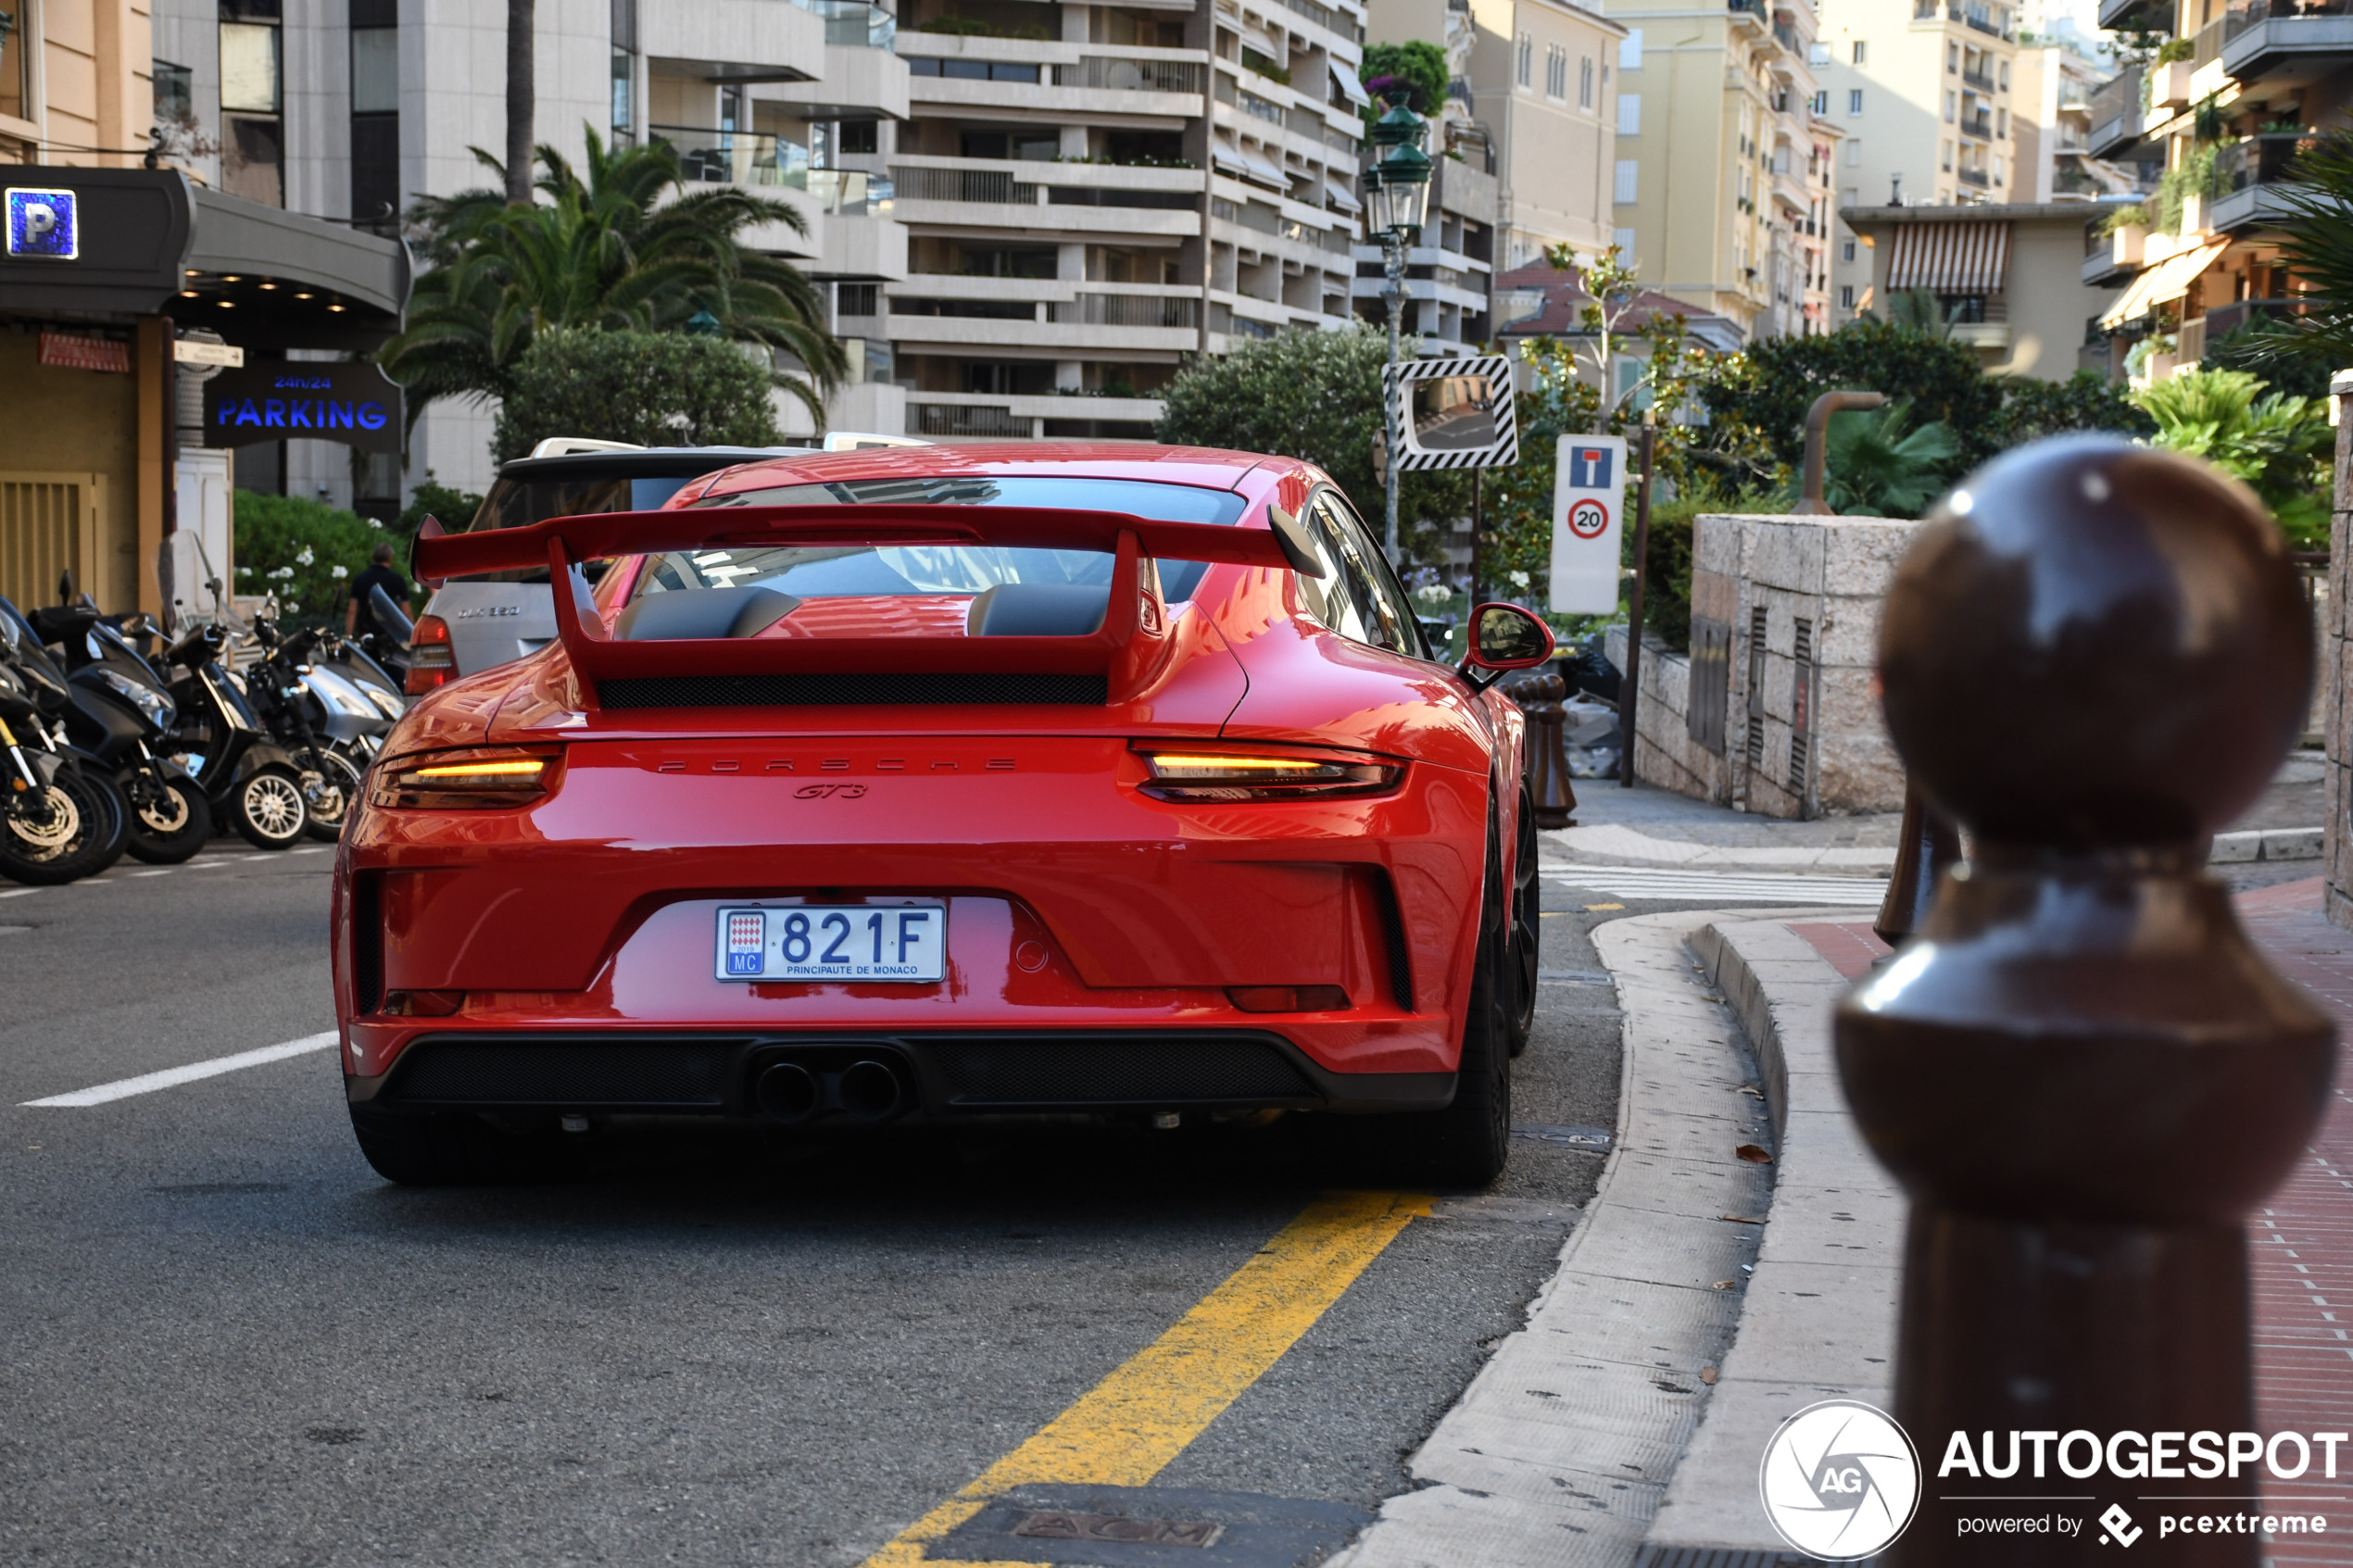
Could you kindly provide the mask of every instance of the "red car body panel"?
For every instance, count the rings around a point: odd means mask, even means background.
[[[354,813],[338,851],[333,914],[334,993],[354,1098],[372,1094],[420,1036],[732,1030],[781,1038],[919,1031],[1255,1030],[1277,1037],[1327,1074],[1452,1074],[1459,1054],[1485,890],[1512,885],[1522,734],[1517,706],[1435,664],[1345,639],[1318,624],[1290,570],[1210,565],[1127,699],[1082,705],[614,708],[589,701],[560,642],[526,660],[453,683],[422,700],[391,737],[380,771],[423,752],[494,744],[561,746],[560,776],[547,797],[522,808],[431,809],[369,804]],[[1028,445],[834,453],[731,469],[683,490],[671,506],[792,483],[973,473],[1164,481],[1239,493],[1249,503],[1237,529],[1266,529],[1269,502],[1301,513],[1326,478],[1298,461],[1183,449]],[[948,903],[948,974],[940,985],[738,983],[711,976],[716,910],[746,900],[850,904],[915,895]],[[1173,802],[1150,796],[1138,744],[1174,739],[1330,750],[1405,763],[1390,793],[1318,800]],[[969,599],[808,599],[763,636],[958,639]],[[1347,1006],[1280,1014],[1240,1010],[1229,987],[1337,986]],[[608,634],[645,562],[619,561],[597,587],[595,616]],[[403,996],[437,996],[447,1016],[381,1010]]]

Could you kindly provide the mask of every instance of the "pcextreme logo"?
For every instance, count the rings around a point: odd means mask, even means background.
[[[1914,1515],[1921,1492],[1921,1464],[1907,1434],[1881,1410],[1856,1400],[1826,1400],[1805,1408],[1784,1421],[1768,1443],[1760,1468],[1760,1496],[1768,1519],[1792,1548],[1818,1559],[1843,1562],[1869,1557],[1900,1537]]]

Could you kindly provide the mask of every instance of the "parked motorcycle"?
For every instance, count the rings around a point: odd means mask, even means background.
[[[72,694],[64,673],[45,653],[34,630],[7,599],[0,598],[0,873],[23,884],[46,885],[69,882],[104,871],[117,861],[126,847],[128,810],[122,797],[94,759],[86,759],[65,742],[62,716],[71,705]]]
[[[304,775],[290,753],[272,735],[249,697],[245,682],[225,661],[233,633],[218,623],[195,626],[162,656],[166,671],[185,671],[170,685],[179,719],[170,740],[170,758],[203,785],[215,815],[258,849],[287,849],[304,836],[308,819]]]
[[[333,842],[361,795],[365,772],[401,710],[396,700],[387,713],[361,682],[329,661],[335,634],[313,628],[283,636],[272,621],[257,620],[253,633],[266,654],[248,672],[247,691],[270,732],[287,749],[303,778],[309,834]]]
[[[126,849],[133,858],[153,864],[180,864],[198,853],[212,836],[213,816],[204,790],[186,771],[161,754],[177,721],[177,709],[165,678],[133,646],[130,635],[154,633],[153,624],[144,616],[103,617],[86,602],[35,609],[28,619],[44,642],[62,654],[71,697],[64,717],[69,739],[94,758],[114,781],[128,804]]]

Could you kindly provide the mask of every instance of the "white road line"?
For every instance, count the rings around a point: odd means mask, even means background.
[[[1557,885],[1606,892],[1619,897],[1685,900],[1718,899],[1770,903],[1808,903],[1848,906],[1877,906],[1884,897],[1886,883],[1877,878],[1848,878],[1758,872],[1719,873],[1649,867],[1566,866],[1555,864],[1542,868],[1543,879]]]
[[[52,1108],[86,1108],[251,1067],[334,1047],[338,1041],[338,1032],[331,1030],[287,1042],[133,1077],[64,1095],[20,1103],[27,1107]]]
[[[151,877],[170,874],[174,868],[162,868],[130,873],[134,877]]]
[[[39,887],[24,887],[0,893],[0,898],[10,898],[29,896],[43,890]]]

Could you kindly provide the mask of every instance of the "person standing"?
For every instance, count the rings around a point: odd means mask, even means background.
[[[352,580],[346,615],[346,634],[356,636],[371,632],[392,638],[396,629],[381,624],[373,611],[371,590],[381,585],[396,605],[406,606],[410,587],[406,578],[391,565],[395,552],[390,543],[379,543],[372,551],[371,564]]]

